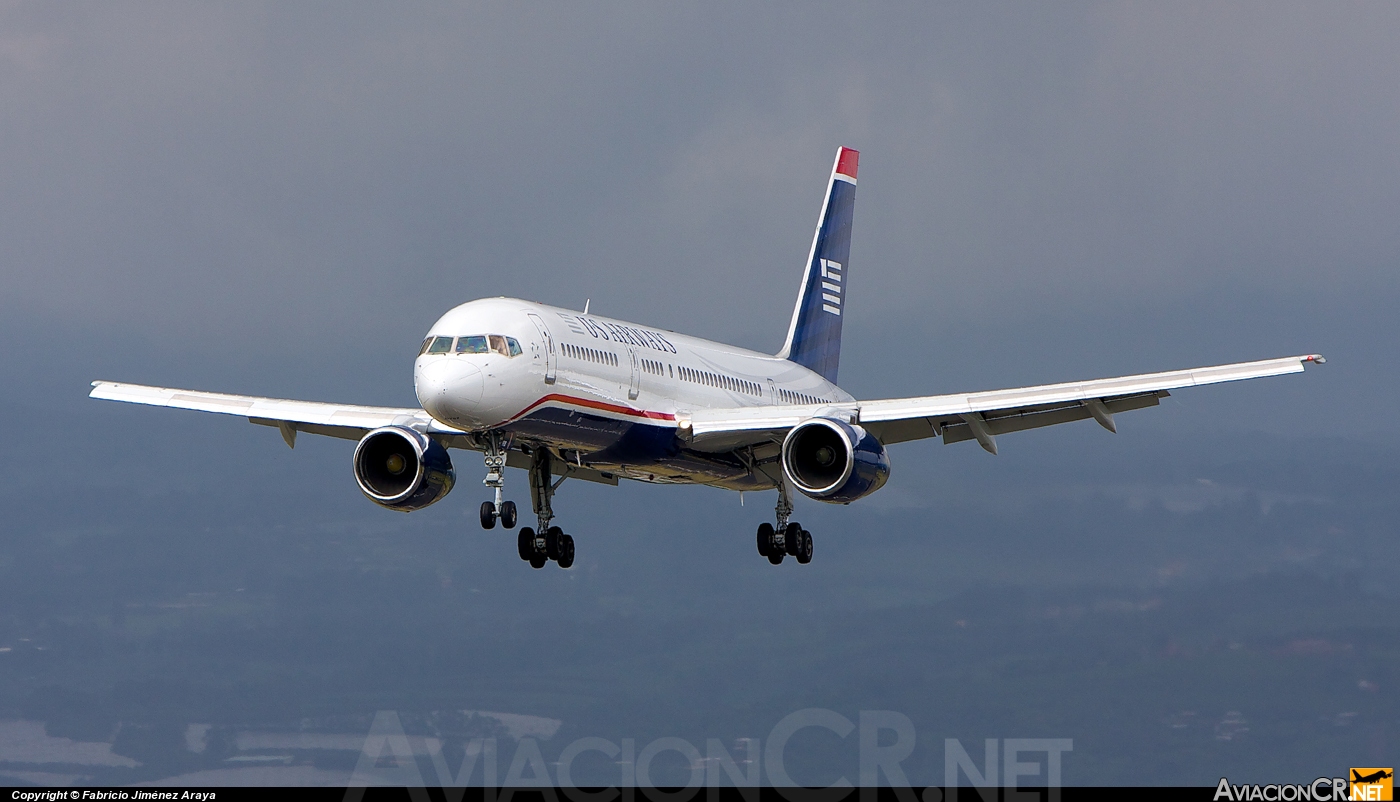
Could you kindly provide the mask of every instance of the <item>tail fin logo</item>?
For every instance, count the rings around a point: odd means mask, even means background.
[[[837,381],[845,292],[850,280],[849,265],[858,153],[845,147],[839,149],[832,171],[807,260],[803,263],[802,280],[784,346],[776,355],[810,369],[832,383]]]
[[[823,258],[820,262],[822,285],[823,311],[840,317],[841,311],[842,264]]]

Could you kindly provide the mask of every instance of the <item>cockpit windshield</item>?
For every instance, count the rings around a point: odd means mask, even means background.
[[[479,354],[488,352],[488,345],[486,336],[477,335],[460,337],[457,340],[456,353],[461,354]]]
[[[508,358],[519,356],[524,352],[516,338],[500,335],[490,334],[488,335],[471,335],[458,337],[438,336],[430,336],[424,342],[420,350],[419,355],[429,354],[435,355],[456,353],[460,355],[496,353]]]

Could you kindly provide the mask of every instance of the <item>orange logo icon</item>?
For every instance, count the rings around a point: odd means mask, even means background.
[[[1365,800],[1369,802],[1390,802],[1393,798],[1393,768],[1351,768],[1349,800]]]

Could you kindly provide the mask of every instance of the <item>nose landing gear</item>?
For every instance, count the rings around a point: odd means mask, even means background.
[[[779,487],[779,498],[776,508],[777,526],[765,522],[758,527],[756,541],[759,554],[767,558],[771,565],[781,564],[786,556],[794,556],[799,564],[809,564],[813,554],[813,543],[811,534],[797,523],[788,521],[793,510],[786,485],[782,483]]]
[[[480,510],[480,518],[482,527],[487,530],[494,528],[496,521],[499,520],[504,528],[513,530],[518,520],[518,512],[514,501],[505,501],[497,504],[490,501],[482,502]]]
[[[503,443],[498,433],[491,432],[489,436],[484,460],[487,470],[487,475],[483,482],[485,486],[494,490],[494,502],[490,501],[483,502],[480,508],[480,523],[485,530],[493,529],[498,519],[505,529],[513,529],[517,522],[518,515],[515,503],[511,501],[503,501],[504,481],[504,469],[510,445],[508,440]]]

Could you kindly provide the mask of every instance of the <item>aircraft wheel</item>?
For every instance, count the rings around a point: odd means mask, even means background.
[[[518,534],[518,555],[523,560],[531,560],[535,555],[535,534],[532,528],[528,527],[523,527]]]
[[[536,555],[530,558],[529,562],[532,568],[536,569],[540,569],[548,562],[548,558],[544,555]]]
[[[788,524],[785,530],[784,535],[785,542],[784,547],[784,552],[790,556],[797,556],[802,542],[802,527],[796,522]]]
[[[481,504],[480,511],[480,520],[482,528],[489,530],[494,528],[496,521],[496,512],[494,503],[490,501],[486,501]]]
[[[545,551],[548,559],[557,561],[560,557],[560,540],[564,535],[562,528],[555,526],[551,526],[547,531],[545,537],[546,548]]]
[[[809,531],[803,530],[801,533],[801,543],[796,558],[799,564],[807,564],[811,562],[813,551],[813,542],[812,537]]]
[[[513,529],[517,522],[517,509],[516,504],[512,501],[506,501],[501,505],[500,514],[500,519],[503,527],[507,529]]]
[[[768,556],[772,548],[774,529],[773,525],[765,522],[759,525],[757,532],[757,548],[760,555],[766,557]]]
[[[565,534],[559,537],[558,549],[559,555],[556,561],[558,565],[561,569],[568,569],[573,565],[575,556],[575,547],[574,540],[571,535]]]
[[[766,556],[771,565],[778,565],[782,563],[785,556],[783,551],[774,549]]]

